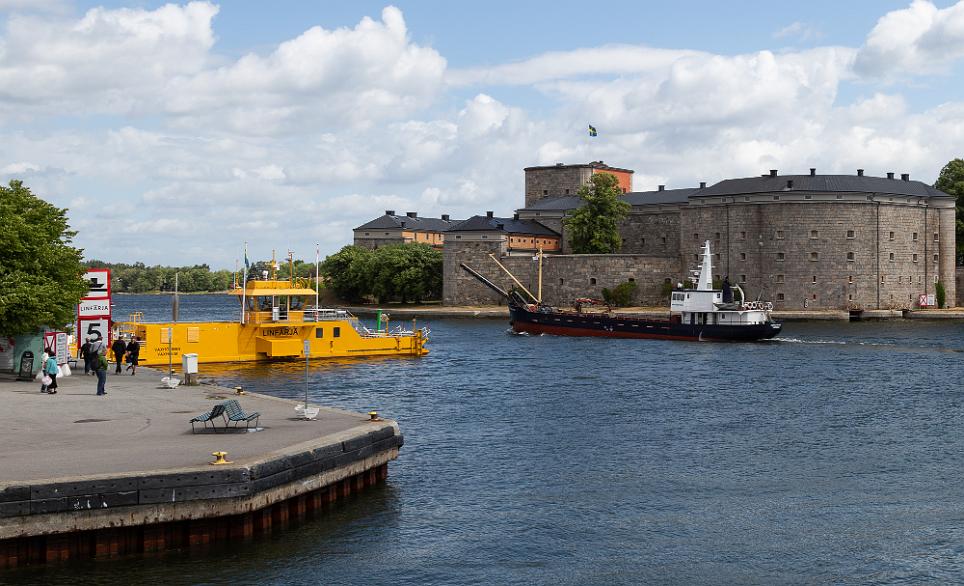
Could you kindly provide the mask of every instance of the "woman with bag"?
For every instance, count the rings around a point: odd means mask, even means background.
[[[58,372],[58,367],[55,356],[49,355],[49,351],[44,353],[47,357],[42,366],[42,370],[44,374],[43,378],[41,380],[42,384],[41,388],[41,392],[51,394],[56,394],[58,386],[56,380]]]

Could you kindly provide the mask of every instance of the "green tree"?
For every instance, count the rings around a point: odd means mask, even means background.
[[[631,206],[620,198],[621,193],[616,176],[606,173],[599,173],[591,176],[589,183],[580,188],[578,194],[586,203],[562,221],[568,233],[573,252],[579,254],[609,254],[617,252],[621,246],[621,238],[618,227],[620,221],[626,217]]]
[[[320,269],[321,273],[326,279],[328,284],[338,298],[350,302],[358,302],[363,300],[366,295],[370,295],[372,290],[370,268],[373,258],[373,252],[369,249],[348,244],[337,253],[326,258],[321,265]]]
[[[935,288],[935,300],[937,304],[939,309],[945,308],[946,298],[946,292],[944,284],[942,281],[937,281]]]
[[[956,252],[958,263],[964,262],[964,159],[956,158],[947,163],[942,169],[934,187],[956,198]]]
[[[88,285],[83,279],[82,251],[70,245],[76,232],[69,230],[66,209],[58,208],[34,195],[20,181],[12,180],[7,187],[0,186],[0,261],[0,332],[10,336],[31,333],[44,326],[59,329],[73,322],[79,300],[88,290]]]
[[[636,295],[637,287],[635,282],[626,281],[620,284],[611,290],[607,288],[603,288],[602,293],[604,299],[607,304],[614,307],[625,307],[632,304]]]
[[[390,301],[406,302],[440,298],[442,289],[442,253],[424,244],[411,243],[386,246],[373,250],[351,245],[343,247],[339,252],[326,258],[320,267],[328,285],[338,298],[348,302],[359,302],[371,297],[381,302]]]
[[[386,246],[378,248],[374,252],[371,268],[373,280],[371,293],[380,301],[395,300],[405,303],[410,301],[419,302],[428,298],[436,299],[441,296],[442,280],[442,253],[425,244],[411,243]]]

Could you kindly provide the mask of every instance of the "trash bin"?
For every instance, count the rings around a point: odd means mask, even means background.
[[[198,385],[198,355],[195,353],[186,353],[182,355],[182,366],[183,384],[188,385]]]
[[[18,380],[24,380],[29,381],[33,379],[33,370],[34,356],[31,350],[27,350],[22,354],[18,374]]]

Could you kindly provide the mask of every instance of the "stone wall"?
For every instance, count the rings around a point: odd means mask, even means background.
[[[653,210],[647,209],[655,206],[648,206],[644,208],[634,208],[625,220],[619,226],[622,241],[621,254],[640,254],[678,259],[680,254],[680,214],[679,209],[659,209]]]
[[[740,284],[751,298],[761,294],[779,309],[830,308],[910,308],[916,306],[917,294],[934,292],[934,275],[947,275],[947,269],[942,263],[945,236],[939,210],[897,201],[872,201],[863,196],[855,196],[843,201],[786,201],[767,203],[740,203],[692,205],[682,211],[680,226],[680,261],[689,269],[695,269],[699,260],[699,248],[703,241],[710,239],[716,277],[728,275],[733,283]]]
[[[576,195],[579,188],[588,182],[592,174],[592,168],[588,166],[566,166],[530,169],[525,171],[525,207],[529,207],[539,200],[546,197],[564,195]]]
[[[665,279],[675,283],[680,277],[677,258],[642,255],[620,255],[546,255],[543,260],[542,297],[545,302],[556,305],[570,305],[574,299],[581,297],[602,298],[602,288],[612,288],[629,280],[637,284],[637,304],[662,306],[667,302],[660,293]],[[499,248],[489,243],[460,243],[458,252],[451,247],[445,249],[444,266],[443,304],[448,305],[504,305],[505,301],[461,268],[460,263],[465,263],[505,290],[516,286],[487,254]],[[533,295],[538,295],[538,262],[531,256],[495,256]]]

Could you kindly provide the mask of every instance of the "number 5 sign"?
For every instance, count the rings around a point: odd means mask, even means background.
[[[110,319],[106,318],[85,318],[78,321],[80,326],[78,331],[82,339],[86,340],[89,336],[93,336],[95,340],[101,340],[106,342],[110,329]]]

